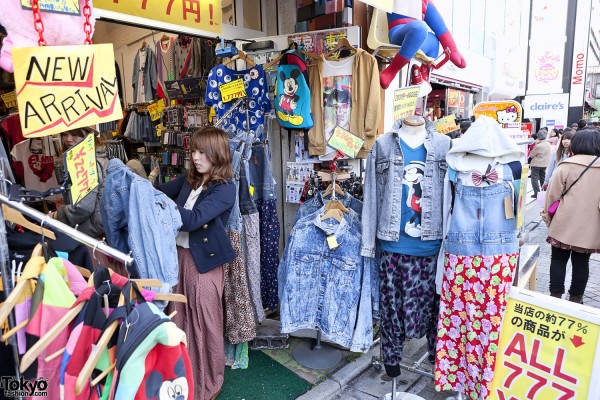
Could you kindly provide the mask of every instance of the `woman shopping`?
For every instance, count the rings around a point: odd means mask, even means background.
[[[589,276],[589,262],[591,253],[600,253],[600,191],[597,186],[600,181],[600,131],[586,129],[577,132],[570,145],[573,156],[563,161],[557,166],[549,185],[542,217],[549,227],[547,240],[552,246],[550,270],[550,288],[551,296],[561,298],[566,288],[564,288],[567,263],[570,257],[572,264],[572,280],[569,292],[569,300],[581,304]]]
[[[564,133],[560,140],[558,147],[555,152],[551,157],[550,162],[546,170],[546,174],[542,190],[547,190],[549,182],[558,163],[568,158],[572,155],[570,147],[571,141],[575,133],[570,129]]]
[[[187,304],[175,303],[170,311],[176,311],[173,321],[185,332],[188,340],[188,349],[194,371],[194,399],[199,400],[208,400],[216,398],[222,386],[225,366],[223,309],[222,300],[224,285],[223,265],[234,260],[236,256],[225,229],[236,195],[236,186],[232,181],[233,171],[228,139],[224,132],[216,128],[207,128],[194,133],[191,142],[193,166],[188,173],[159,187],[158,189],[177,202],[183,224],[176,240],[179,264],[179,282],[173,290],[187,296]]]

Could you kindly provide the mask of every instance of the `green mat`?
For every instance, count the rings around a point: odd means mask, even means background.
[[[261,351],[249,351],[249,367],[246,369],[237,369],[233,370],[226,366],[224,381],[218,400],[292,400],[309,390],[312,386],[309,382],[303,379]]]

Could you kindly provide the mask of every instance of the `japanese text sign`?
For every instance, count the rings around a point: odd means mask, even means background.
[[[360,138],[348,131],[344,129],[337,125],[334,129],[333,133],[328,142],[329,146],[344,153],[348,157],[355,158],[358,154],[364,144],[364,140]]]
[[[71,196],[71,204],[75,205],[98,186],[99,181],[96,161],[95,142],[94,134],[88,134],[75,145],[65,152],[64,157],[64,163],[69,175],[71,182],[70,194]]]
[[[600,310],[551,298],[547,296],[513,287],[511,292],[503,322],[490,399],[507,400],[531,399],[536,400],[557,399],[596,400],[600,399],[600,382],[597,378],[600,371],[600,360],[597,354],[600,329]]]
[[[11,91],[0,96],[2,99],[4,103],[7,108],[12,108],[16,106],[17,102],[16,97],[16,93],[15,91]]]
[[[240,78],[227,83],[220,86],[219,89],[221,93],[222,102],[225,103],[232,101],[236,99],[246,97],[246,89],[245,91],[244,81]]]
[[[494,119],[504,127],[516,126],[520,126],[521,119],[523,114],[521,105],[517,102],[512,100],[506,101],[494,101],[478,103],[473,110],[473,114],[477,117],[484,115]]]
[[[148,19],[216,33],[220,34],[222,30],[222,17],[221,2],[217,0],[108,0],[94,0],[94,4],[95,8]]]
[[[80,11],[79,0],[38,0],[39,8],[42,11],[52,12],[59,13],[75,15],[80,15]],[[21,0],[21,5],[23,9],[27,9],[31,10],[31,0]]]
[[[164,99],[160,99],[160,100],[147,106],[147,109],[149,113],[151,120],[154,121],[160,119],[162,113],[165,107],[165,101]]]
[[[16,89],[22,130],[25,137],[40,137],[58,133],[68,130],[121,119],[122,115],[115,69],[114,53],[112,44],[78,46],[51,46],[13,49]]]
[[[438,120],[434,122],[435,129],[440,133],[445,134],[458,130],[459,128],[456,123],[456,119],[454,115],[449,115]]]
[[[393,107],[393,117],[395,121],[406,117],[414,114],[416,107],[419,91],[420,90],[419,86],[411,86],[395,90],[394,94]]]

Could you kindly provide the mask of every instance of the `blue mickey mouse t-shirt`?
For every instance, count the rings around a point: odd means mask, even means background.
[[[221,93],[219,89],[221,85],[228,83],[237,79],[243,79],[248,99],[247,103],[242,103],[235,109],[222,126],[223,130],[230,132],[246,131],[248,127],[247,124],[247,119],[251,120],[249,126],[250,131],[261,137],[262,129],[257,129],[264,125],[265,116],[270,110],[270,102],[268,96],[268,88],[266,76],[262,67],[258,65],[246,70],[237,71],[229,68],[221,64],[213,68],[208,77],[208,81],[205,99],[205,103],[210,106],[214,106],[218,118],[221,118],[236,102],[236,100],[225,103],[222,102]],[[248,105],[248,116],[246,113],[246,104]]]
[[[421,238],[421,216],[422,212],[421,205],[422,189],[421,184],[425,175],[425,163],[427,152],[423,144],[416,148],[412,148],[400,139],[401,150],[404,157],[404,170],[402,192],[400,234],[399,240],[395,242],[389,241],[380,241],[381,249],[388,252],[413,256],[419,256],[423,257],[437,254],[441,246],[441,240],[423,241]]]

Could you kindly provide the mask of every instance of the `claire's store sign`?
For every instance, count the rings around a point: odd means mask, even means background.
[[[533,95],[525,97],[523,103],[523,110],[525,118],[540,118],[557,121],[564,124],[568,118],[569,96],[568,92],[563,94],[547,95]]]
[[[13,48],[15,81],[21,126],[24,137],[40,137],[58,133],[68,130],[121,119],[122,113],[116,76],[113,47],[111,43],[100,45],[70,46],[50,46],[27,48]]]

